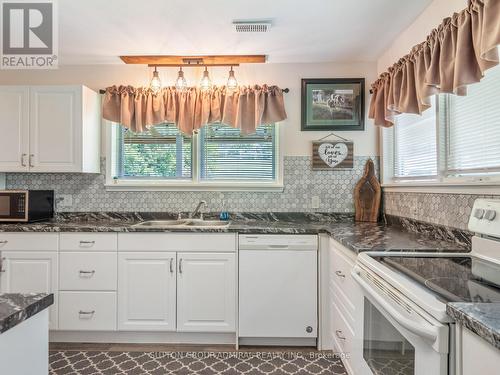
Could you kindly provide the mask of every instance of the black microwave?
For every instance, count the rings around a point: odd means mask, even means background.
[[[0,190],[0,222],[32,222],[52,219],[54,215],[54,190]]]

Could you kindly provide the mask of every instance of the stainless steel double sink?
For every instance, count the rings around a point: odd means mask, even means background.
[[[230,221],[213,220],[191,219],[179,219],[177,220],[159,220],[147,221],[143,222],[133,225],[134,227],[155,228],[224,228],[230,225]]]

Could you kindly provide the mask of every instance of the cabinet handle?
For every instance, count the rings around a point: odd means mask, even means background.
[[[96,310],[88,311],[84,311],[80,310],[79,313],[79,315],[88,316],[92,317],[94,315],[95,311]]]
[[[336,271],[335,272],[335,273],[338,277],[345,278],[345,274],[343,273],[341,272],[343,271],[338,270]]]
[[[81,275],[91,275],[88,277],[92,277],[95,273],[95,270],[90,271],[86,271],[80,270],[79,273]]]
[[[27,154],[25,153],[24,152],[21,156],[21,165],[24,167],[28,166],[26,164],[26,160]]]
[[[170,262],[169,267],[170,269],[170,273],[173,273],[174,272],[173,267],[173,258],[170,258]]]
[[[30,154],[29,157],[29,166],[31,167],[35,167],[35,164],[34,166],[32,159],[33,161],[34,155],[35,154]]]
[[[182,264],[183,260],[184,259],[180,258],[179,263],[179,272],[181,275],[183,271]]]
[[[343,332],[340,330],[336,330],[335,333],[338,338],[342,340],[346,340],[345,336],[343,336]]]
[[[3,263],[6,259],[7,258],[3,257],[1,258],[0,259],[0,273],[5,273],[6,271],[3,267]]]
[[[6,240],[2,240],[1,242],[0,240],[0,245],[4,245],[8,243],[8,241]]]
[[[95,244],[95,241],[80,241],[80,245],[91,245],[91,246]]]

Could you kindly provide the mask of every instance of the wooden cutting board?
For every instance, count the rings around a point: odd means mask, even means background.
[[[373,162],[370,158],[366,163],[364,173],[362,177],[355,186],[354,191],[355,220],[361,222],[377,222],[379,214],[381,195],[381,186],[375,174],[375,167]]]

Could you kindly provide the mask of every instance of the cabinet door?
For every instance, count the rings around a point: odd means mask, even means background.
[[[1,273],[0,285],[2,293],[54,293],[54,303],[50,308],[50,329],[57,329],[58,323],[57,310],[58,290],[58,259],[57,252],[42,252],[6,251],[2,253],[4,268],[5,272]]]
[[[235,254],[231,253],[178,253],[178,304],[177,315],[178,331],[213,332],[235,332],[236,299]]]
[[[29,138],[29,88],[21,86],[17,87],[13,86],[1,86],[0,91],[0,172],[20,172],[28,170],[28,166],[29,146],[28,142]]]
[[[175,331],[176,325],[176,254],[167,252],[132,252],[128,253],[120,253],[118,258],[118,330],[141,331]]]
[[[81,153],[82,143],[82,104],[81,87],[75,86],[42,86],[30,88],[30,170],[34,172],[80,172],[82,167]]]

